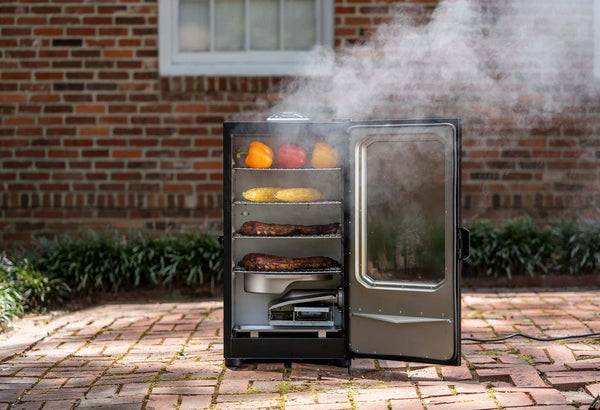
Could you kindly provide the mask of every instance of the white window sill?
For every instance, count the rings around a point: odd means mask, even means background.
[[[307,52],[275,55],[271,53],[253,53],[242,55],[235,53],[218,56],[210,55],[205,58],[193,55],[180,54],[171,61],[164,60],[160,66],[160,76],[167,76],[276,76],[323,76],[332,75],[334,54],[322,51],[311,51]]]

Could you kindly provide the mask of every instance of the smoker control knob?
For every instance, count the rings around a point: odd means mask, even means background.
[[[310,121],[310,118],[307,117],[301,114],[293,112],[279,112],[281,113],[276,113],[272,115],[267,118],[267,121]]]

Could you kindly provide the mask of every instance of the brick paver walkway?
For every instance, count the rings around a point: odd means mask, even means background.
[[[519,338],[496,343],[463,342],[463,363],[460,368],[378,360],[354,360],[350,370],[324,365],[292,363],[288,368],[283,363],[247,365],[239,370],[224,369],[222,354],[222,302],[205,300],[192,302],[132,304],[111,304],[57,316],[25,319],[14,332],[0,336],[0,409],[67,409],[71,408],[136,409],[258,408],[303,409],[509,409],[540,407],[547,409],[586,408],[600,392],[600,337],[558,342],[542,342]],[[542,337],[600,332],[600,291],[528,292],[463,292],[463,336],[488,338],[520,332]]]

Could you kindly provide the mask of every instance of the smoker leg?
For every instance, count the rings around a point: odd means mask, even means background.
[[[226,358],[225,361],[225,366],[227,367],[236,368],[234,367],[239,367],[243,364],[243,360],[239,358]]]
[[[335,359],[334,361],[334,365],[336,366],[349,368],[351,363],[350,359]]]

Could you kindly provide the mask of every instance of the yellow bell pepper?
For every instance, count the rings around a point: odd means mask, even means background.
[[[315,168],[332,168],[337,166],[338,162],[338,154],[337,150],[328,144],[324,142],[316,142],[313,148],[311,162],[311,166]]]

